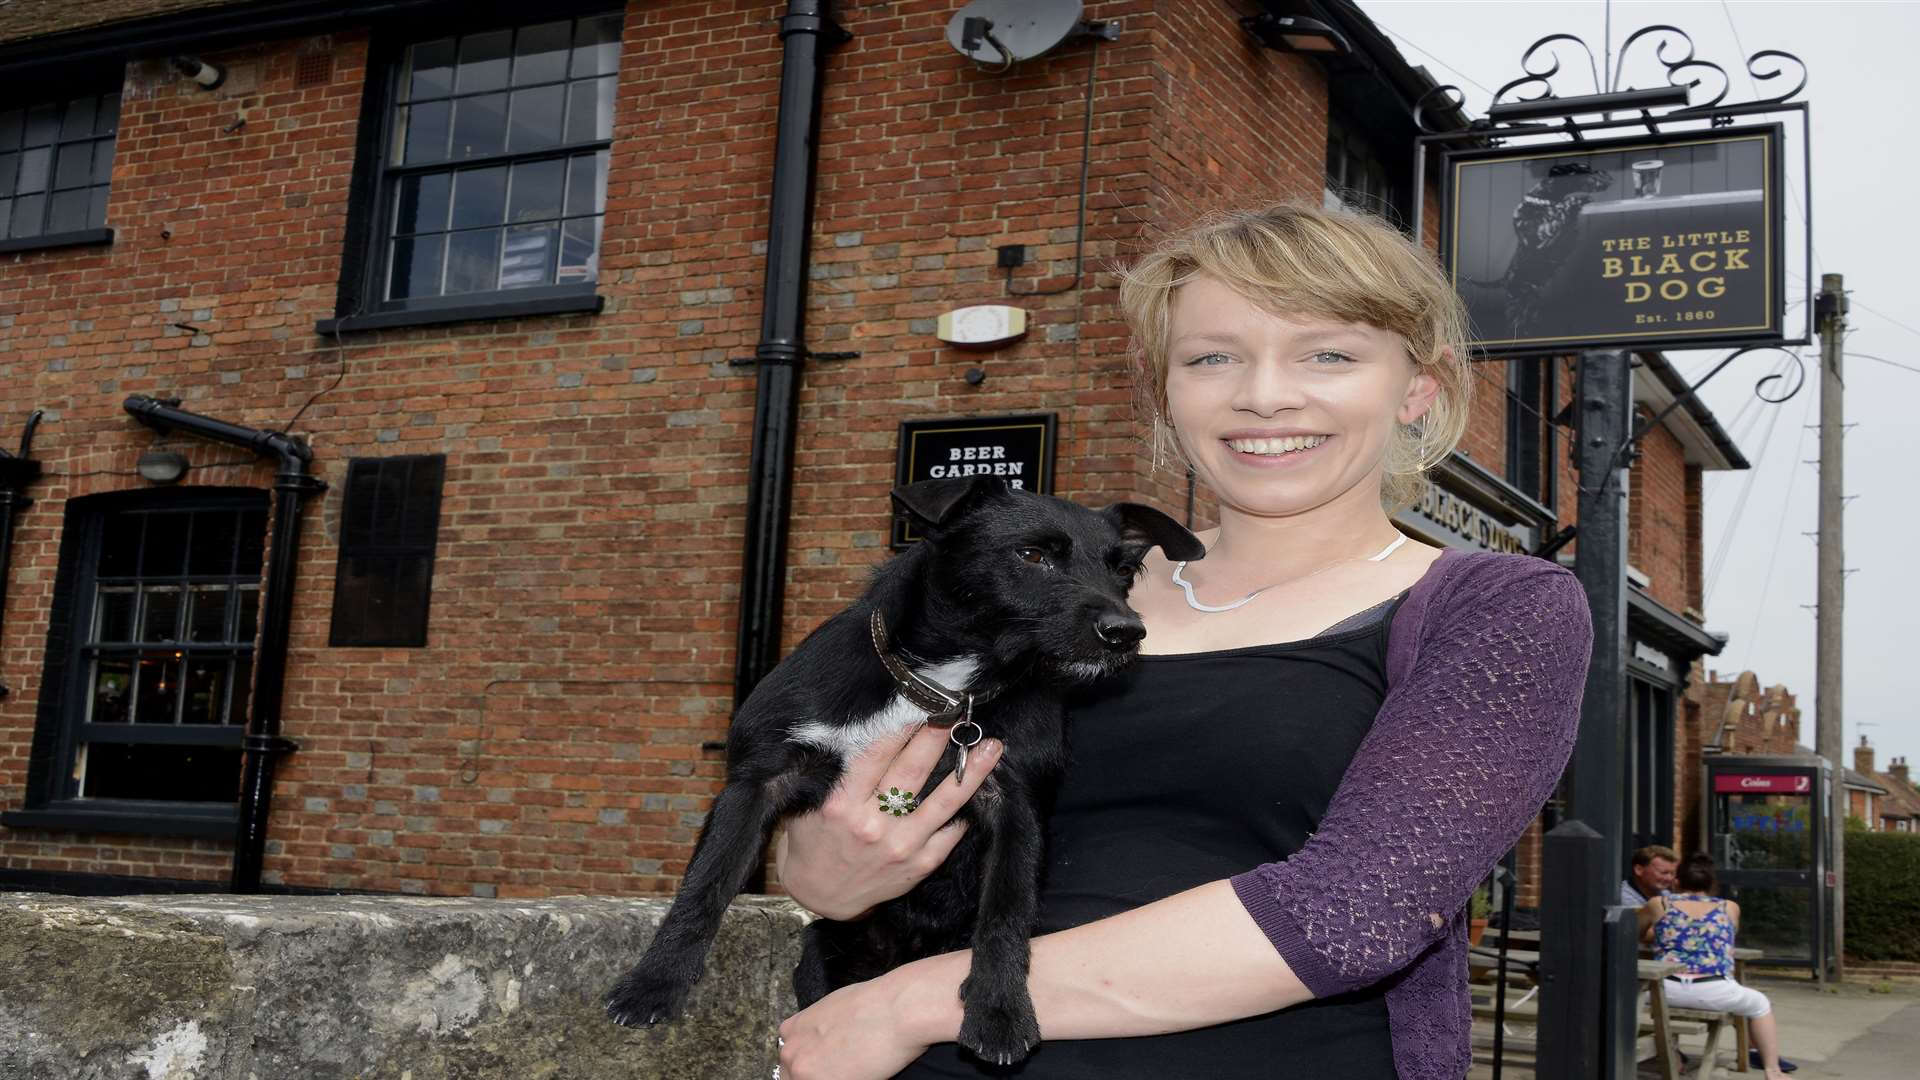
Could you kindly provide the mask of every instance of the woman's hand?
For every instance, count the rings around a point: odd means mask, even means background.
[[[783,1080],[882,1080],[896,1075],[936,1041],[951,1039],[959,1024],[957,986],[968,954],[951,954],[906,965],[874,980],[841,988],[780,1024],[779,1077]],[[946,1007],[921,1008],[915,1001],[941,989]]]
[[[1002,746],[998,740],[983,740],[970,752],[965,783],[950,775],[932,794],[919,790],[949,744],[948,729],[924,726],[910,735],[902,733],[877,742],[849,762],[841,781],[819,810],[791,818],[776,843],[775,862],[780,882],[795,901],[820,916],[841,921],[858,918],[882,902],[901,896],[943,863],[967,827],[953,816],[973,796],[1000,758]],[[874,793],[892,788],[914,792],[921,805],[914,812],[897,818],[880,810]]]

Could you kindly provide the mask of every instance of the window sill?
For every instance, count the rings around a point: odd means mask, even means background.
[[[107,245],[113,243],[114,233],[111,228],[99,228],[0,240],[0,254],[88,246]]]
[[[211,812],[160,809],[153,805],[124,804],[113,809],[89,807],[76,803],[57,803],[43,809],[0,812],[0,824],[9,828],[52,829],[104,833],[116,833],[230,839],[234,837],[237,827],[237,808],[222,806]]]
[[[605,298],[595,293],[584,293],[576,295],[485,301],[462,305],[382,312],[321,320],[315,324],[315,333],[323,335],[392,328],[429,326],[471,321],[492,320],[559,314],[597,314],[602,310]]]

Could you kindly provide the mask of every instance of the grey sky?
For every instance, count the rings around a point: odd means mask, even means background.
[[[1920,123],[1897,89],[1913,71],[1912,43],[1920,35],[1920,5],[1888,2],[1613,2],[1612,47],[1642,26],[1665,22],[1688,32],[1700,58],[1720,64],[1734,80],[1727,101],[1755,98],[1742,58],[1764,49],[1786,50],[1806,61],[1813,122],[1814,289],[1821,273],[1843,273],[1853,304],[1846,349],[1920,369],[1920,291],[1914,288],[1916,164],[1920,164]],[[1804,350],[1809,386],[1779,407],[1753,399],[1754,382],[1784,362],[1777,352],[1742,356],[1701,393],[1754,465],[1752,472],[1708,474],[1705,515],[1708,626],[1732,636],[1715,669],[1754,671],[1764,684],[1783,683],[1799,696],[1804,743],[1814,743],[1814,617],[1816,550],[1806,532],[1816,528],[1816,469],[1801,463],[1818,455],[1818,398],[1817,344]],[[1865,732],[1883,769],[1891,755],[1920,756],[1920,719],[1903,677],[1919,668],[1915,576],[1906,559],[1916,524],[1912,474],[1920,453],[1920,428],[1909,417],[1920,388],[1920,373],[1854,357],[1846,361],[1847,476],[1846,563],[1850,568],[1845,621],[1845,743],[1851,748]],[[1420,0],[1360,0],[1410,60],[1465,91],[1470,115],[1483,115],[1493,91],[1521,74],[1520,57],[1532,42],[1553,32],[1575,33],[1601,54],[1608,8],[1602,0],[1509,3]],[[1801,295],[1802,182],[1797,119],[1789,124],[1789,304]],[[1621,87],[1661,86],[1665,78],[1644,39],[1627,60]],[[1575,49],[1563,56],[1556,92],[1570,96],[1594,91],[1584,56]],[[1698,376],[1728,352],[1670,352],[1682,372]],[[1798,336],[1803,307],[1789,309],[1787,327]]]

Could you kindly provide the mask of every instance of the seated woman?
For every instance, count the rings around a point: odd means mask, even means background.
[[[1748,1019],[1753,1042],[1761,1057],[1766,1080],[1786,1080],[1779,1060],[1777,1032],[1769,1000],[1764,994],[1733,979],[1733,949],[1740,916],[1739,904],[1713,896],[1717,883],[1711,856],[1696,852],[1678,870],[1675,890],[1666,897],[1655,897],[1648,901],[1643,938],[1653,943],[1658,958],[1682,964],[1688,970],[1667,976],[1665,998],[1670,1007],[1728,1013]]]

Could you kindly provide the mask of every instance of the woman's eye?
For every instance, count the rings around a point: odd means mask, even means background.
[[[1223,353],[1210,353],[1193,358],[1187,361],[1185,366],[1213,366],[1224,363],[1230,362],[1232,358]]]
[[[1025,547],[1017,550],[1016,554],[1025,562],[1036,565],[1049,565],[1050,561],[1046,553],[1042,549],[1031,547]]]
[[[1316,364],[1336,365],[1352,362],[1353,358],[1347,354],[1330,350],[1323,350],[1312,355]]]

